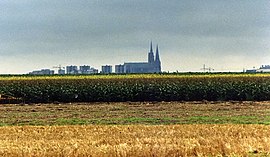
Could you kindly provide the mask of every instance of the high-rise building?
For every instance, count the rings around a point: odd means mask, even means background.
[[[90,66],[86,65],[82,65],[84,66],[80,66],[79,69],[79,73],[82,74],[90,74]]]
[[[56,73],[60,75],[69,74],[96,74],[98,73],[98,69],[96,69],[93,67],[91,67],[87,65],[79,66],[79,70],[77,66],[72,65],[70,66],[66,66],[66,70],[65,71],[64,67],[59,66],[55,67],[52,68],[58,68],[58,73]],[[36,75],[50,75],[54,74],[54,70],[46,69],[40,69],[42,70],[38,70],[30,72],[29,74]]]
[[[59,69],[58,72],[59,75],[64,75],[65,74],[65,70],[63,69]]]
[[[66,66],[66,73],[69,74],[78,74],[78,67],[76,66],[70,65],[72,66]]]
[[[104,65],[106,66],[102,66],[102,71],[100,72],[104,74],[108,74],[112,73],[112,66],[110,65]]]
[[[126,68],[124,68],[125,66],[120,64],[119,65],[115,65],[115,73],[122,74],[120,73],[125,73],[124,69]]]

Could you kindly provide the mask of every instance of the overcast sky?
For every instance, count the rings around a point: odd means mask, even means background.
[[[82,65],[86,64],[100,69],[101,65],[108,64],[113,65],[131,61],[146,61],[151,39],[154,45],[159,44],[159,48],[163,71],[198,71],[205,65],[213,68],[217,71],[240,71],[244,68],[258,67],[262,64],[270,64],[270,0],[265,0],[0,0],[0,73],[24,73],[43,68],[51,68],[57,65]]]

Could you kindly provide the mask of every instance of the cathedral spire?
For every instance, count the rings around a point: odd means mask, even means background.
[[[150,47],[150,52],[153,52],[152,44],[152,40],[151,42]]]
[[[154,63],[155,61],[154,67],[155,71],[153,72],[160,73],[161,71],[161,62],[159,57],[159,53],[158,44],[156,47],[156,53],[155,58],[156,56]]]
[[[150,52],[148,54],[148,63],[154,63],[154,55],[152,46],[152,42],[151,40],[150,48]]]
[[[156,56],[154,57],[156,57],[155,61],[158,62],[160,62],[159,54],[158,45],[156,47]]]

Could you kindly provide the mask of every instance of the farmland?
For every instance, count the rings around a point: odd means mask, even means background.
[[[200,125],[155,125],[151,126],[141,125],[104,125],[72,126],[40,126],[36,127],[30,126],[0,127],[0,156],[55,156],[92,156],[96,157],[105,156],[269,156],[270,148],[269,126],[259,125],[208,125],[202,124]]]
[[[229,102],[212,102],[202,101],[200,102],[147,102],[85,103],[32,104],[4,104],[0,105],[0,118],[2,127],[0,127],[0,156],[99,156],[268,156],[270,151],[269,125],[261,125],[270,123],[270,102],[237,102],[233,101]]]
[[[148,101],[199,101],[203,100],[214,101],[227,101],[231,100],[236,101],[263,101],[270,100],[270,74],[188,74],[147,74],[141,75],[116,75],[64,76],[4,76],[0,77],[0,94],[8,95],[16,98],[20,98],[22,102],[31,103],[73,102],[103,102]]]
[[[48,104],[2,104],[0,107],[1,124],[0,131],[0,155],[3,156],[117,156],[268,156],[270,151],[269,125],[270,119],[270,102],[210,102],[203,101],[199,102],[158,102],[92,103],[70,103]]]
[[[37,125],[41,126],[46,125],[89,125],[93,124],[112,125],[132,125],[136,124],[155,125],[190,124],[270,124],[270,102],[203,102],[136,102],[100,103],[73,103],[51,104],[13,104],[15,105],[5,104],[0,105],[0,125],[4,126],[23,125]]]
[[[118,75],[68,76],[0,76],[0,92],[1,96],[0,113],[0,156],[269,156],[270,150],[269,126],[270,122],[270,74],[162,74],[148,74],[144,75]],[[15,104],[11,104],[12,100]]]

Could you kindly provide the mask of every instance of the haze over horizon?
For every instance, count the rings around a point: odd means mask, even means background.
[[[204,63],[218,71],[241,71],[246,68],[258,67],[262,64],[270,64],[270,0],[264,0],[257,1],[251,0],[228,0],[224,1],[208,0],[133,0],[72,0],[68,1],[62,0],[1,0],[0,5],[0,74],[21,74],[43,68],[51,68],[57,65],[82,65],[87,64],[100,70],[101,65],[112,65],[135,61],[147,61],[147,56],[151,39],[154,45],[159,44],[162,71],[200,71]]]

